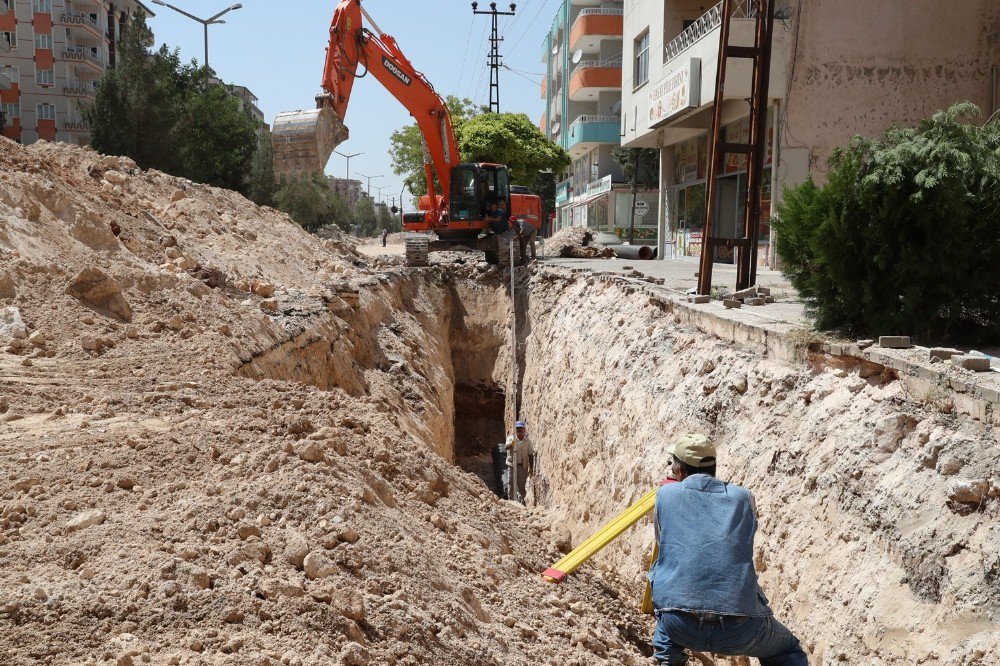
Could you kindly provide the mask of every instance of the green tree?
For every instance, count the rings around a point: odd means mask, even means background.
[[[361,237],[372,237],[375,235],[376,219],[376,213],[372,199],[365,197],[360,197],[355,205],[354,212],[354,222],[358,229],[358,235]]]
[[[277,207],[292,217],[294,221],[308,231],[314,231],[327,224],[335,223],[336,212],[334,200],[337,199],[330,189],[326,180],[320,173],[293,177],[282,183],[274,194],[274,200]]]
[[[513,183],[529,186],[534,183],[540,171],[560,172],[571,163],[569,155],[559,146],[546,138],[526,114],[503,113],[497,114],[488,113],[476,116],[464,123],[457,138],[463,162],[491,162],[507,165]]]
[[[826,185],[818,188],[811,180],[785,193],[774,224],[778,252],[793,285],[797,288],[822,329],[843,328],[858,334],[909,334],[924,340],[996,341],[1000,333],[1000,217],[1000,120],[981,127],[971,123],[980,111],[972,104],[963,103],[938,113],[915,128],[892,128],[876,139],[856,138],[832,155]]]
[[[247,192],[250,199],[260,205],[274,205],[274,194],[277,189],[277,185],[274,171],[273,148],[270,132],[262,127],[257,149],[252,159]]]
[[[630,191],[632,195],[632,203],[629,228],[629,243],[633,243],[635,236],[635,207],[638,190],[642,188],[654,187],[658,185],[659,175],[659,151],[654,148],[635,148],[631,149],[618,147],[613,150],[613,159],[621,168],[625,177],[630,182]]]
[[[257,148],[257,123],[215,79],[209,68],[181,64],[177,50],[171,51],[165,46],[154,52],[146,46],[152,43],[152,34],[139,12],[124,30],[119,55],[119,65],[101,78],[93,104],[83,113],[90,126],[92,147],[103,153],[130,156],[143,169],[153,168],[212,185],[246,191],[252,155]]]
[[[390,156],[394,173],[403,177],[409,184],[410,191],[418,197],[427,193],[426,179],[424,169],[422,135],[417,124],[413,123],[393,132],[390,139]],[[471,99],[461,99],[455,96],[447,96],[445,101],[451,116],[453,128],[457,137],[465,122],[479,114],[484,112],[485,108],[475,105]],[[436,182],[435,187],[440,189],[440,184]]]

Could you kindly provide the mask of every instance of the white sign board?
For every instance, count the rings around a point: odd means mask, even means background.
[[[612,191],[612,178],[610,174],[600,179],[590,182],[586,188],[585,196],[591,196]]]
[[[654,127],[671,119],[683,112],[698,107],[700,102],[701,86],[701,58],[690,58],[687,62],[675,69],[649,91],[649,128]]]
[[[645,201],[637,200],[635,204],[635,215],[639,217],[643,217],[648,214],[649,210],[649,204]]]

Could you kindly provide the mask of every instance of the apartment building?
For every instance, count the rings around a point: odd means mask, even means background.
[[[366,196],[363,190],[363,185],[361,181],[352,179],[331,177],[327,177],[329,185],[334,194],[346,200],[351,207],[355,206],[359,200]]]
[[[822,183],[829,154],[855,135],[874,136],[893,124],[910,125],[958,101],[972,100],[989,116],[997,107],[997,68],[1000,64],[1000,4],[993,0],[874,2],[867,0],[779,0],[768,98],[769,145],[761,206],[766,218],[781,199],[783,189],[803,182],[810,176]],[[723,4],[707,5],[700,0],[627,0],[624,13],[622,145],[660,148],[660,208],[657,216],[659,256],[699,256],[701,252],[709,145]],[[722,110],[726,141],[744,143],[749,137],[748,99],[752,75],[748,61],[730,61]],[[731,155],[717,193],[719,204],[713,230],[717,237],[736,237],[746,190],[746,156]],[[754,11],[750,0],[733,2],[731,44],[750,45],[753,39]],[[775,257],[770,228],[765,222],[760,228],[759,266],[774,267]],[[732,262],[732,249],[717,247],[715,261]]]
[[[89,128],[82,115],[82,109],[94,99],[97,82],[107,69],[116,66],[116,47],[123,27],[137,9],[149,16],[155,15],[138,0],[0,0],[0,108],[4,113],[4,136],[27,145],[41,139],[84,145],[89,142]]]
[[[610,231],[628,224],[631,199],[620,195],[627,189],[621,170],[613,159],[612,153],[620,144],[620,114],[621,108],[623,3],[597,0],[563,0],[558,8],[550,30],[543,42],[542,60],[547,67],[541,93],[547,104],[539,125],[545,135],[568,151],[573,161],[566,173],[562,174],[556,189],[556,218],[553,230],[573,225]]]

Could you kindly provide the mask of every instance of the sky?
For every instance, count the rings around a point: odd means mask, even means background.
[[[209,26],[209,63],[223,81],[246,86],[260,99],[259,106],[270,124],[279,111],[314,108],[314,96],[319,92],[330,25],[337,0],[242,0],[243,8],[224,15],[225,24]],[[382,31],[395,37],[404,53],[442,95],[455,94],[486,105],[489,99],[488,42],[491,17],[481,15],[473,17],[471,3],[465,0],[365,0],[364,6]],[[411,122],[408,112],[372,76],[356,81],[346,120],[351,137],[336,149],[343,153],[363,153],[350,159],[350,174],[367,186],[368,180],[359,174],[384,177],[371,179],[372,194],[399,198],[403,180],[393,174],[389,154],[391,132]],[[544,68],[541,45],[561,0],[525,0],[517,3],[516,16],[500,19],[501,53],[508,68],[500,71],[500,111],[526,113],[537,124],[545,108],[540,89]],[[149,21],[157,44],[179,49],[183,60],[204,60],[204,36],[202,25],[167,8],[144,1],[157,15]],[[170,4],[204,19],[232,5],[232,0],[170,0]],[[347,176],[347,161],[335,153],[326,167],[328,175]],[[509,1],[498,3],[498,10],[509,11]],[[489,1],[480,1],[479,10],[488,9]]]

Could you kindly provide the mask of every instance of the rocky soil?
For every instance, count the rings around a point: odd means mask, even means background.
[[[538,275],[523,292],[525,367],[523,405],[541,453],[541,475],[534,490],[538,502],[552,508],[572,531],[575,543],[656,484],[669,470],[664,446],[678,433],[703,431],[719,443],[720,476],[752,488],[761,515],[756,565],[776,613],[798,633],[816,663],[883,664],[993,664],[1000,649],[1000,422],[985,423],[955,414],[946,395],[933,402],[908,394],[891,370],[855,358],[814,355],[794,368],[677,324],[671,309],[641,293],[629,294],[612,284],[549,272]],[[598,557],[592,566],[626,576],[638,591],[652,540],[651,525],[630,531]]]
[[[443,304],[452,292],[451,277],[439,269],[388,277],[368,271],[348,244],[305,235],[285,216],[228,192],[137,169],[130,161],[45,142],[26,149],[3,140],[0,150],[0,414],[0,660],[3,664],[411,664],[646,664],[640,650],[648,629],[617,592],[612,577],[596,574],[572,589],[545,586],[536,571],[569,546],[564,533],[539,513],[496,499],[478,479],[451,464],[453,420],[449,330],[463,326]]]
[[[544,267],[518,271],[521,408],[538,449],[540,473],[531,486],[529,508],[496,499],[484,482],[491,436],[512,416],[510,302],[506,278],[481,262],[440,254],[431,268],[406,269],[398,258],[365,259],[334,229],[321,238],[304,233],[285,216],[222,190],[200,186],[86,150],[42,142],[26,149],[0,139],[0,472],[0,664],[648,664],[649,619],[636,613],[652,537],[650,525],[637,525],[560,587],[543,583],[538,573],[663,478],[670,436],[687,431],[709,432],[720,444],[721,475],[753,489],[761,515],[757,567],[776,612],[801,636],[815,664],[998,664],[1000,425],[959,416],[947,401],[910,396],[890,370],[851,358],[815,354],[798,364],[779,363],[685,326],[668,305],[617,286]]]

